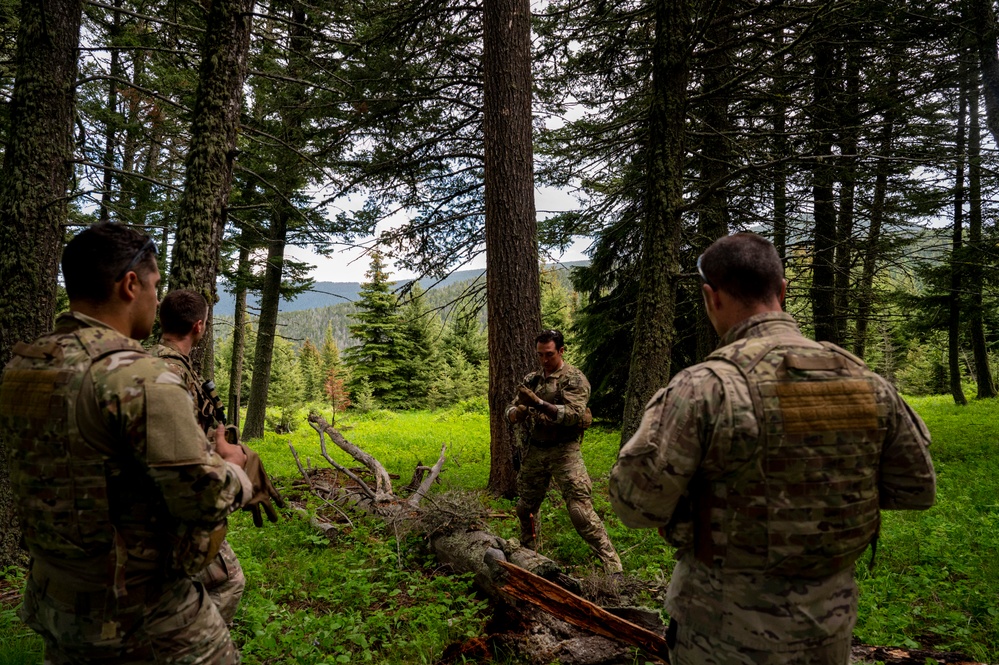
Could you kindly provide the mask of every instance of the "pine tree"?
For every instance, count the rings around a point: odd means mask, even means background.
[[[341,368],[343,364],[341,360],[340,350],[335,340],[333,333],[332,321],[328,321],[325,331],[322,345],[320,353],[321,366],[323,370],[323,375],[327,376],[333,368]]]
[[[299,353],[298,364],[303,383],[303,398],[305,402],[323,401],[325,397],[324,387],[326,376],[323,371],[322,358],[320,352],[310,340],[306,339]]]
[[[402,333],[403,359],[400,365],[400,378],[402,382],[404,399],[403,406],[410,408],[422,408],[428,406],[427,398],[431,386],[444,370],[444,360],[438,350],[443,333],[443,326],[437,313],[427,306],[425,294],[417,282],[412,286],[400,311],[400,329]]]
[[[365,382],[369,386],[374,399],[389,406],[401,402],[399,372],[402,361],[402,344],[398,300],[391,290],[392,283],[388,279],[382,255],[373,251],[370,265],[357,302],[358,311],[351,316],[359,322],[350,326],[350,333],[360,343],[344,351],[345,362],[351,371],[350,386],[352,393],[360,389]]]

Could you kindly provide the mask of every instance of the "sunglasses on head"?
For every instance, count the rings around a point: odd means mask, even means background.
[[[157,245],[152,238],[148,238],[146,242],[138,251],[131,260],[122,270],[114,280],[116,283],[124,279],[127,273],[135,268],[147,252],[151,251],[154,255],[158,255]]]

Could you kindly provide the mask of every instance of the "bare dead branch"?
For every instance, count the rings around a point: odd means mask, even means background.
[[[447,448],[446,444],[442,446],[439,458],[435,465],[431,469],[429,475],[421,482],[419,488],[408,498],[408,503],[413,506],[418,506],[423,496],[425,495],[439,475],[445,460],[445,455]]]

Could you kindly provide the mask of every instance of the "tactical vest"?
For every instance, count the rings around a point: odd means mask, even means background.
[[[72,332],[54,333],[30,344],[18,343],[13,350],[14,357],[4,370],[0,384],[0,426],[10,450],[10,478],[17,503],[24,539],[32,551],[64,559],[86,559],[111,555],[123,566],[121,544],[116,544],[108,498],[108,479],[116,471],[110,467],[111,452],[84,440],[78,420],[78,401],[93,364],[103,358],[122,351],[143,352],[141,344],[98,327],[84,327]]]
[[[584,429],[582,425],[568,426],[533,417],[529,420],[531,444],[541,448],[548,448],[576,441],[583,435]],[[548,387],[542,373],[538,372],[531,376],[525,384],[543,400],[552,404],[559,405],[565,405],[562,381],[565,377],[565,373],[556,380],[557,389],[553,393],[542,389]]]
[[[887,427],[888,407],[878,403],[874,376],[859,359],[833,345],[819,344],[796,335],[747,339],[716,350],[707,359],[733,364],[748,384],[759,435],[756,441],[734,437],[725,458],[728,469],[737,465],[736,475],[704,483],[696,498],[695,556],[707,565],[733,572],[753,572],[799,578],[824,578],[852,566],[879,531],[878,466]]]
[[[195,415],[203,431],[207,432],[217,424],[214,406],[204,390],[190,364],[189,359],[179,352],[162,343],[150,350],[153,356],[178,363],[185,369],[183,378],[189,393],[191,393],[195,401]]]

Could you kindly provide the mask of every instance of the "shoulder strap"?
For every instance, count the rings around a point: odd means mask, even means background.
[[[73,333],[85,349],[93,362],[118,352],[131,351],[145,355],[146,351],[138,342],[115,332],[110,332],[102,328],[89,327],[79,329]]]

